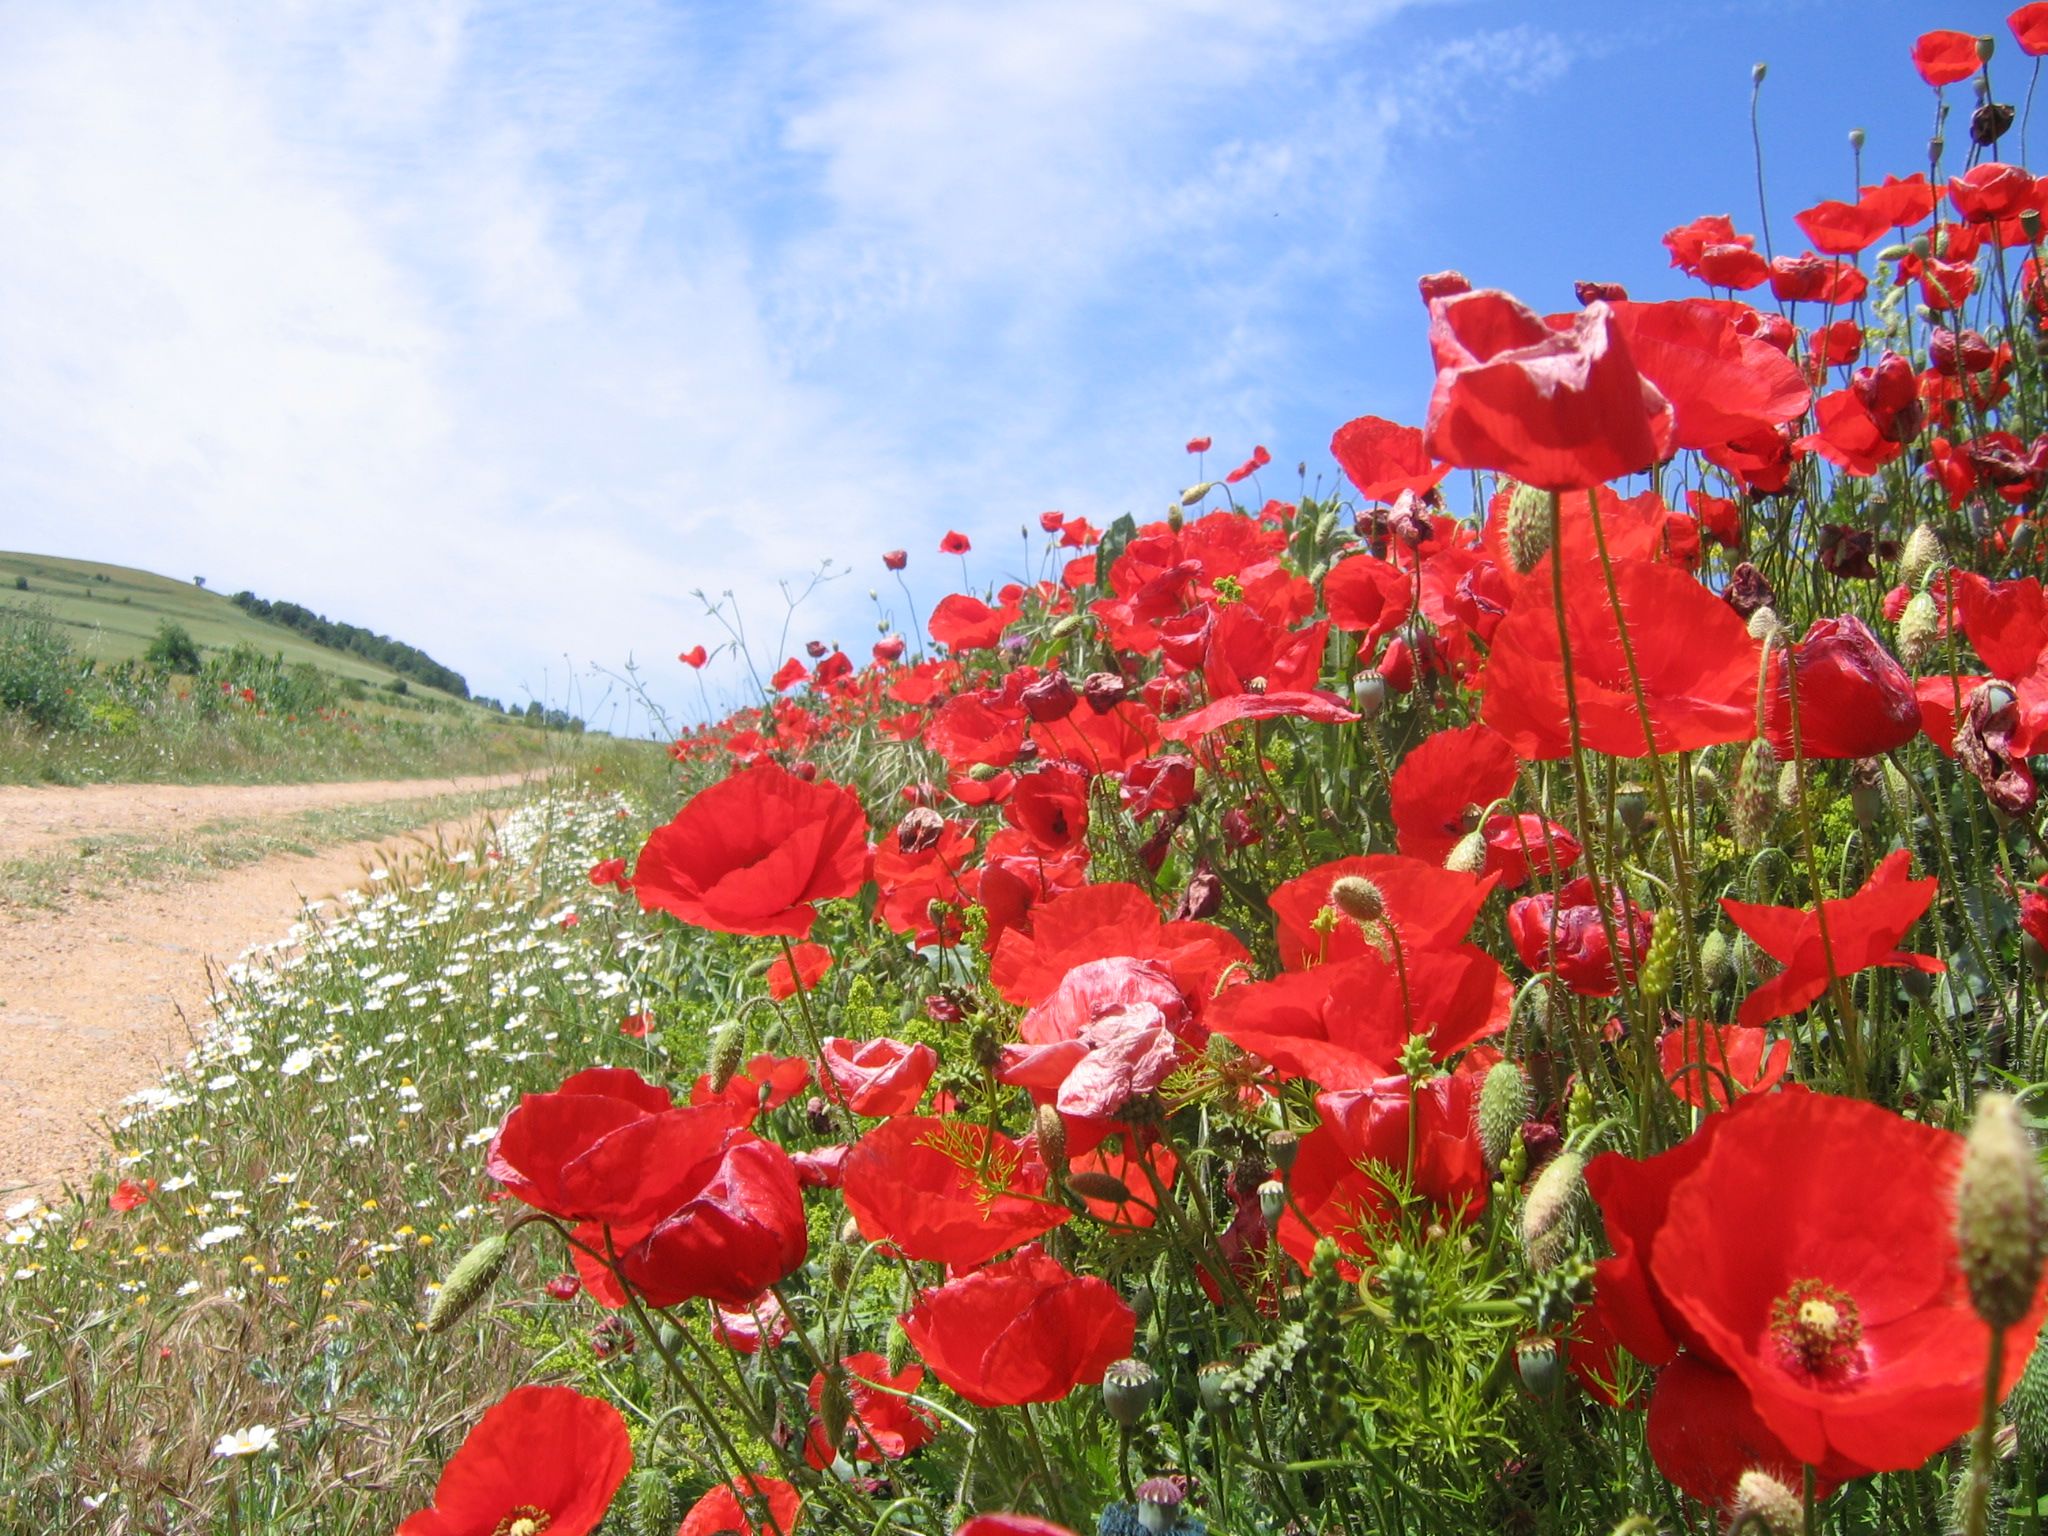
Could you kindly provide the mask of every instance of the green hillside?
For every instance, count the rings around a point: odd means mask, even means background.
[[[287,628],[255,618],[238,608],[226,595],[181,581],[121,566],[50,556],[0,552],[0,602],[32,601],[47,607],[80,654],[110,663],[141,656],[164,619],[182,624],[202,649],[225,649],[243,640],[267,653],[281,653],[286,663],[309,662],[335,677],[355,679],[377,688],[391,683],[400,674],[360,656],[315,644]],[[411,691],[439,698],[453,697],[410,681]]]

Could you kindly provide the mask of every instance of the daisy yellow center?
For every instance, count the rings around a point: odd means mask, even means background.
[[[1786,1354],[1796,1362],[1813,1371],[1839,1369],[1852,1362],[1863,1335],[1857,1304],[1846,1293],[1811,1278],[1798,1281],[1771,1306],[1770,1330]]]
[[[548,1512],[533,1505],[523,1505],[516,1508],[500,1520],[493,1530],[490,1536],[541,1536],[553,1522],[553,1516]]]

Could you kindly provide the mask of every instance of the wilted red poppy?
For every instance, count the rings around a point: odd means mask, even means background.
[[[689,1510],[675,1536],[794,1536],[804,1500],[791,1483],[759,1474],[748,1479],[712,1486]]]
[[[1400,851],[1409,857],[1441,863],[1466,834],[1476,829],[1485,810],[1513,792],[1521,768],[1515,750],[1503,736],[1483,723],[1438,731],[1419,742],[1403,757],[1390,780],[1390,809]]]
[[[1433,461],[1423,446],[1422,430],[1371,416],[1362,416],[1339,427],[1331,442],[1331,453],[1364,499],[1392,504],[1404,491],[1420,494],[1439,484],[1451,466]]]
[[[526,1386],[514,1389],[484,1414],[445,1466],[430,1506],[407,1517],[397,1528],[397,1536],[498,1536],[520,1525],[556,1536],[584,1536],[598,1525],[633,1464],[631,1441],[622,1416],[611,1404],[560,1386]]]
[[[1659,1039],[1659,1063],[1668,1084],[1679,1101],[1694,1107],[1724,1107],[1743,1094],[1762,1092],[1782,1082],[1791,1062],[1791,1041],[1769,1042],[1765,1030],[1734,1025],[1722,1026],[1687,1019],[1680,1028],[1667,1031]]]
[[[1534,971],[1552,970],[1563,984],[1581,996],[1602,997],[1615,995],[1622,980],[1632,980],[1652,937],[1653,916],[1616,887],[1609,890],[1608,903],[1617,941],[1621,944],[1619,974],[1596,901],[1593,880],[1582,876],[1566,884],[1555,898],[1548,892],[1537,893],[1510,904],[1507,916],[1509,935],[1523,963]]]
[[[1717,595],[1673,565],[1637,560],[1616,563],[1614,573],[1659,753],[1667,754],[1753,738],[1761,651],[1740,617]],[[1571,750],[1555,612],[1548,601],[1518,602],[1497,630],[1482,679],[1483,717],[1524,760],[1560,759]],[[1644,731],[1614,612],[1598,565],[1568,562],[1565,574],[1566,604],[1582,740],[1587,749],[1630,759],[1645,756]]]
[[[1429,453],[1460,467],[1502,471],[1529,485],[1551,490],[1582,490],[1650,467],[1671,451],[1671,406],[1638,372],[1607,304],[1595,302],[1559,331],[1505,293],[1486,289],[1431,304],[1431,346],[1438,371],[1424,441]]]
[[[1098,1383],[1110,1364],[1129,1355],[1135,1340],[1136,1316],[1107,1282],[1094,1276],[1076,1276],[1034,1246],[1008,1260],[923,1291],[916,1306],[900,1322],[914,1349],[940,1380],[974,1405],[992,1407],[1061,1400],[1078,1385]]]
[[[1598,1266],[1596,1298],[1626,1348],[1657,1364],[1683,1344],[1682,1362],[1735,1377],[1759,1420],[1786,1452],[1778,1466],[1810,1464],[1830,1478],[1916,1468],[1973,1426],[1981,1406],[1990,1333],[1970,1303],[1957,1252],[1953,1195],[1964,1139],[1867,1103],[1792,1089],[1747,1097],[1672,1151],[1640,1163],[1609,1153],[1590,1164],[1585,1180],[1601,1209],[1615,1256]],[[2009,1333],[2000,1396],[2017,1380],[2047,1306],[2038,1294],[2030,1315]]]
[[[808,1237],[800,1183],[791,1160],[781,1147],[743,1132],[732,1132],[721,1153],[692,1170],[680,1204],[650,1227],[634,1228],[612,1235],[626,1277],[650,1305],[666,1308],[700,1296],[728,1306],[742,1306],[791,1274],[806,1257]],[[604,1233],[589,1225],[579,1229],[579,1239],[602,1251]]]
[[[2034,0],[2034,3],[2022,5],[2008,16],[2008,25],[2023,53],[2036,58],[2048,53],[2048,0]]]
[[[924,1382],[924,1368],[913,1363],[892,1373],[885,1356],[872,1352],[855,1352],[842,1359],[848,1416],[842,1439],[851,1441],[850,1460],[875,1462],[897,1460],[931,1442],[937,1431],[937,1416],[912,1404],[907,1398]],[[814,1417],[806,1437],[805,1460],[820,1468],[830,1466],[843,1447],[828,1442],[820,1418],[827,1381],[823,1372],[815,1373],[806,1396]]]
[[[823,1063],[841,1102],[854,1113],[881,1118],[903,1115],[915,1108],[937,1066],[937,1054],[929,1044],[909,1045],[887,1037],[863,1041],[828,1036],[823,1042]]]
[[[862,1136],[844,1165],[842,1188],[848,1210],[868,1241],[887,1241],[906,1257],[964,1267],[980,1264],[1069,1220],[1071,1212],[1046,1194],[1048,1174],[1031,1141],[1016,1141],[973,1121],[904,1115],[890,1120]]]
[[[1921,717],[1911,678],[1858,617],[1817,618],[1793,653],[1792,677],[1798,681],[1798,748],[1808,758],[1851,759],[1877,756],[1907,743],[1920,733]],[[1780,759],[1789,761],[1794,755],[1791,688],[1783,649],[1772,649],[1766,695],[1767,738]]]
[[[1740,316],[1755,313],[1743,305],[1706,299],[1622,304],[1613,307],[1613,324],[1627,340],[1628,353],[1638,372],[1668,400],[1672,411],[1671,446],[1705,450],[1796,420],[1806,411],[1811,393],[1796,363],[1769,342],[1744,333],[1737,325]]]
[[[971,542],[967,536],[957,531],[948,531],[941,540],[938,551],[942,554],[959,555],[970,552]]]
[[[1477,1078],[1458,1072],[1412,1086],[1406,1077],[1389,1077],[1363,1089],[1321,1093],[1315,1102],[1322,1124],[1301,1141],[1288,1181],[1294,1204],[1283,1216],[1277,1233],[1285,1250],[1306,1269],[1312,1261],[1316,1238],[1301,1216],[1355,1258],[1370,1255],[1376,1230],[1400,1209],[1378,1170],[1392,1170],[1436,1215],[1468,1219],[1484,1208],[1489,1182],[1476,1131]]]
[[[811,991],[829,970],[833,962],[832,952],[824,945],[807,941],[793,947],[797,970],[792,974],[788,956],[778,956],[770,965],[766,975],[768,994],[772,1000],[781,1001],[791,998],[800,990]]]
[[[641,851],[635,869],[635,891],[643,909],[663,909],[693,925],[721,932],[806,937],[816,917],[814,901],[854,895],[867,879],[866,817],[855,793],[828,781],[807,782],[773,763],[763,763],[709,787],[691,798],[672,822],[655,830]]]
[[[1912,52],[1913,64],[1925,82],[1936,88],[1959,82],[1976,74],[1980,66],[1977,36],[1954,30],[1931,30],[1916,39]]]
[[[1722,906],[1739,928],[1785,969],[1749,994],[1739,1009],[1739,1022],[1751,1028],[1801,1010],[1825,994],[1831,981],[1877,965],[1939,974],[1947,967],[1936,957],[1897,950],[1898,942],[1930,907],[1939,888],[1938,879],[1911,880],[1912,852],[1900,848],[1886,857],[1854,895],[1822,903],[1827,922],[1824,944],[1819,915],[1812,908],[1788,908],[1722,899]]]
[[[1493,880],[1443,868],[1440,863],[1390,853],[1347,857],[1322,864],[1274,888],[1267,901],[1275,915],[1280,961],[1290,971],[1356,958],[1376,949],[1357,920],[1337,914],[1331,906],[1331,885],[1350,876],[1369,881],[1378,892],[1386,918],[1406,950],[1452,947],[1464,940],[1494,884]]]

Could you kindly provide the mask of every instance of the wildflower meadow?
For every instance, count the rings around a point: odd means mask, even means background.
[[[753,703],[681,732],[659,764],[584,762],[468,845],[385,871],[222,979],[215,1026],[184,1071],[124,1107],[109,1171],[89,1190],[7,1209],[0,1286],[0,1529],[501,1536],[1133,1536],[2039,1533],[2048,1510],[2048,1200],[2036,1140],[2048,1117],[2048,856],[2035,760],[2048,750],[2048,612],[2039,511],[2048,482],[2048,181],[2026,170],[2008,60],[2048,55],[2048,3],[2022,5],[1998,39],[1940,30],[1901,43],[1943,113],[1927,159],[1780,219],[1777,251],[1717,213],[1662,235],[1693,296],[1651,303],[1594,280],[1558,315],[1445,271],[1421,278],[1414,332],[1437,371],[1408,423],[1331,410],[1339,486],[1284,475],[1270,452],[1187,442],[1191,481],[1155,519],[1046,512],[1031,535],[1032,579],[952,593],[921,614],[891,575],[936,560],[970,571],[979,530],[875,556],[880,639],[758,656],[722,606],[679,663],[731,662],[760,686]]]

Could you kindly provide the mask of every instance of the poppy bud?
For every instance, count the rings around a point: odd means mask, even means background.
[[[503,1233],[494,1233],[477,1242],[450,1270],[430,1304],[425,1326],[429,1333],[440,1333],[458,1321],[489,1289],[506,1265],[510,1242]]]
[[[716,1026],[710,1033],[711,1052],[708,1069],[714,1093],[722,1093],[738,1071],[744,1054],[745,1038],[743,1029],[736,1022],[729,1022]]]
[[[1731,989],[1735,981],[1735,970],[1733,950],[1725,934],[1717,929],[1708,933],[1701,943],[1699,957],[1702,978],[1710,991]]]
[[[968,770],[968,778],[977,783],[987,783],[998,777],[1003,770],[995,765],[983,762],[974,764]]]
[[[1215,482],[1202,482],[1185,489],[1178,505],[1183,509],[1191,507],[1203,500],[1214,487]]]
[[[1749,615],[1747,627],[1751,637],[1764,643],[1767,647],[1786,644],[1788,632],[1772,606],[1766,605],[1757,608]]]
[[[1531,1270],[1548,1271],[1566,1256],[1577,1229],[1577,1213],[1584,1187],[1585,1158],[1577,1152],[1565,1151],[1551,1159],[1530,1188],[1521,1216],[1521,1239]]]
[[[1905,541],[1901,554],[1898,573],[1901,584],[1917,591],[1925,588],[1927,579],[1943,561],[1943,551],[1939,535],[1927,524],[1919,523]]]
[[[1329,900],[1336,908],[1361,924],[1376,922],[1385,915],[1385,901],[1379,887],[1370,880],[1358,875],[1346,875],[1333,882],[1329,892]]]
[[[2027,1363],[2006,1403],[2006,1411],[2016,1431],[2020,1448],[2032,1457],[2039,1458],[2048,1448],[2048,1350],[2037,1348],[2030,1353]]]
[[[836,1364],[824,1371],[819,1399],[818,1412],[825,1445],[835,1449],[839,1446],[852,1413],[852,1403],[843,1368]]]
[[[1754,852],[1762,846],[1779,809],[1777,794],[1778,761],[1768,742],[1760,738],[1750,744],[1741,763],[1730,804],[1730,823],[1738,845],[1745,851]]]
[[[1066,1166],[1066,1135],[1064,1122],[1056,1108],[1050,1104],[1041,1104],[1035,1109],[1034,1124],[1040,1158],[1048,1170],[1057,1176],[1063,1174]]]
[[[1257,1197],[1262,1217],[1269,1231],[1277,1227],[1285,1211],[1287,1203],[1286,1185],[1278,1179],[1268,1179],[1257,1187]]]
[[[1112,1363],[1105,1372],[1102,1382],[1103,1405],[1110,1418],[1120,1426],[1129,1430],[1142,1420],[1156,1392],[1158,1377],[1151,1367],[1134,1358],[1126,1358]]]
[[[1526,485],[1518,485],[1513,490],[1506,517],[1505,540],[1509,563],[1517,574],[1528,575],[1551,547],[1551,493]]]
[[[1801,1497],[1770,1473],[1753,1469],[1740,1474],[1730,1508],[1729,1531],[1743,1530],[1765,1536],[1799,1536],[1806,1529]]]
[[[1069,1173],[1066,1178],[1067,1187],[1085,1200],[1100,1201],[1118,1205],[1126,1204],[1132,1197],[1132,1192],[1123,1181],[1105,1172],[1084,1169]]]
[[[648,1536],[669,1536],[676,1523],[672,1486],[666,1473],[652,1467],[645,1467],[631,1475],[629,1482],[627,1503],[636,1530]]]
[[[1712,804],[1719,798],[1721,787],[1720,780],[1711,768],[1703,763],[1695,764],[1693,772],[1693,786],[1696,797],[1703,803]]]
[[[1477,829],[1465,834],[1445,857],[1444,866],[1449,871],[1476,876],[1485,873],[1488,860],[1489,850],[1484,834]]]
[[[1532,1106],[1529,1085],[1521,1067],[1513,1061],[1504,1060],[1492,1065],[1483,1080],[1477,1117],[1480,1145],[1488,1167],[1498,1173],[1509,1149],[1518,1138],[1521,1125],[1528,1118]]]
[[[1133,1288],[1129,1304],[1139,1327],[1144,1327],[1152,1317],[1157,1301],[1156,1293],[1150,1282],[1141,1280]]]
[[[1767,63],[1759,62],[1752,67],[1752,78],[1753,86],[1760,86],[1766,77],[1767,71]]]
[[[2043,1186],[2038,1161],[2012,1098],[1999,1092],[1983,1096],[1969,1134],[1956,1192],[1958,1260],[1977,1313],[1994,1329],[2009,1328],[2027,1317],[2048,1259],[2048,1192]]]
[[[1849,774],[1852,809],[1860,828],[1868,835],[1873,835],[1884,810],[1888,796],[1881,762],[1873,759],[1863,759],[1852,763]]]
[[[1268,1132],[1264,1139],[1264,1144],[1267,1155],[1275,1167],[1283,1174],[1292,1169],[1298,1151],[1300,1138],[1295,1132],[1282,1130]]]
[[[1557,1339],[1546,1334],[1532,1333],[1518,1339],[1514,1347],[1516,1369],[1525,1388],[1536,1398],[1548,1399],[1554,1395],[1561,1379],[1561,1353]]]
[[[1139,1484],[1134,1491],[1138,1522],[1144,1531],[1155,1536],[1172,1530],[1179,1523],[1179,1511],[1185,1496],[1178,1480],[1171,1477],[1156,1477]]]
[[[1777,802],[1783,809],[1796,815],[1802,802],[1800,769],[1797,761],[1786,761],[1779,768],[1777,784]]]

